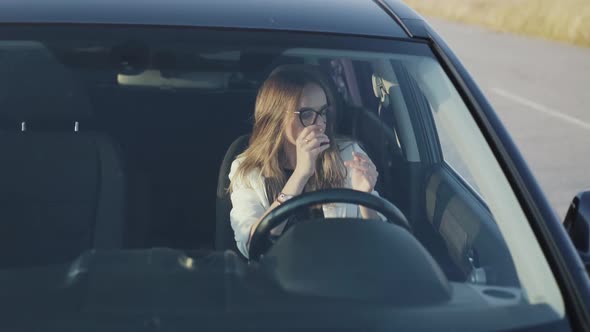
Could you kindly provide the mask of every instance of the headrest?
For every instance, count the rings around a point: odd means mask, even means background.
[[[71,73],[52,56],[49,50],[39,43],[24,42],[20,43],[16,42],[10,45],[0,44],[0,118],[23,122],[45,120],[83,121],[91,116],[90,105],[80,87],[80,83],[75,81]]]
[[[375,72],[372,76],[372,82],[374,95],[378,98],[384,107],[388,107],[390,100],[389,101],[390,92],[391,88],[399,86],[394,72],[390,64],[382,62],[378,62],[375,66]]]

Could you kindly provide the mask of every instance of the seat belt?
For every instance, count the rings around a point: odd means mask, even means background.
[[[389,169],[391,165],[391,161],[389,155],[388,147],[386,143],[385,132],[385,124],[382,117],[383,108],[388,106],[390,95],[381,77],[373,74],[373,77],[376,97],[379,98],[379,104],[377,112],[377,116],[380,121],[380,142],[378,147],[380,151],[379,156],[381,165],[385,168],[382,173],[385,192],[385,196],[389,196],[390,189],[392,184],[391,181],[391,176]]]

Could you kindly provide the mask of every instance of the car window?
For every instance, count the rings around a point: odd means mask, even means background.
[[[469,169],[461,157],[457,145],[453,144],[451,136],[453,133],[449,131],[448,127],[441,118],[445,118],[438,112],[433,112],[433,117],[437,126],[437,132],[444,161],[449,167],[453,169],[454,173],[458,176],[474,190],[479,193],[478,187]]]
[[[53,310],[67,317],[79,315],[68,303],[81,303],[82,294],[91,312],[149,315],[185,305],[173,314],[197,314],[230,308],[268,313],[274,310],[296,312],[312,299],[357,306],[361,303],[425,315],[432,310],[448,315],[482,314],[487,324],[497,324],[492,313],[503,312],[505,328],[529,326],[564,319],[564,302],[548,263],[509,182],[460,95],[426,43],[362,37],[283,32],[144,27],[24,26],[1,27],[0,31],[0,147],[3,161],[0,165],[0,276],[5,275],[16,295],[21,289],[32,302],[46,303],[59,291],[69,292]],[[235,245],[230,221],[229,166],[251,135],[258,91],[267,77],[280,66],[311,66],[331,82],[324,86],[337,106],[333,123],[337,139],[369,155],[379,174],[373,194],[394,205],[411,225],[411,232],[398,233],[398,228],[387,228],[370,239],[351,237],[346,244],[347,251],[375,258],[359,262],[335,252],[331,263],[348,267],[341,276],[320,267],[312,270],[323,272],[321,283],[309,276],[281,283],[282,278],[299,273],[303,267],[291,265],[307,245],[335,242],[333,233],[304,237],[308,223],[294,224],[287,239],[273,238],[277,251],[290,258],[267,265],[246,261],[235,248],[220,247],[219,242]],[[366,297],[362,290],[372,285],[411,285],[418,280],[433,284],[448,293],[448,299],[428,302],[428,289],[402,299],[389,306],[373,299],[390,287]],[[387,247],[387,230],[411,240],[416,252],[378,252]],[[393,268],[400,264],[430,267],[434,272],[425,277]],[[32,268],[43,282],[37,292],[18,273],[29,275]],[[149,296],[139,307],[125,305],[143,298],[132,291]],[[169,292],[154,289],[164,284],[180,288]],[[117,288],[113,285],[134,280],[131,275],[143,280]],[[337,295],[356,289],[356,299]],[[380,267],[366,274],[355,266]],[[324,223],[349,235],[343,225]],[[103,295],[129,297],[111,302]],[[363,281],[380,273],[398,273],[374,279]],[[357,240],[370,246],[353,250]],[[151,289],[147,284],[157,281],[161,285]],[[307,256],[320,260],[319,252]],[[90,279],[77,279],[89,272]]]

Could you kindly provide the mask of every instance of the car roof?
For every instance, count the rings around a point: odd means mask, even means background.
[[[408,38],[410,34],[396,14],[396,10],[405,16],[416,15],[406,6],[398,0],[299,0],[292,1],[282,0],[51,0],[2,0],[0,4],[0,23],[17,23],[108,24],[209,27],[220,28],[237,28],[306,31],[402,38]]]

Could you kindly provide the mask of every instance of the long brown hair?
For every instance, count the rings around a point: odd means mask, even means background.
[[[274,201],[286,183],[287,179],[281,164],[281,160],[286,160],[283,149],[283,145],[286,139],[285,132],[289,119],[298,108],[301,96],[305,85],[313,83],[323,86],[320,82],[311,75],[301,70],[282,70],[271,74],[263,84],[258,93],[255,105],[254,124],[249,146],[238,158],[242,159],[236,174],[239,178],[259,168],[265,182],[266,192],[269,204]],[[321,189],[342,187],[346,176],[346,170],[343,164],[338,147],[334,139],[333,121],[329,116],[325,133],[330,139],[330,147],[318,156],[314,176],[310,179],[305,187],[304,191],[313,191]]]

